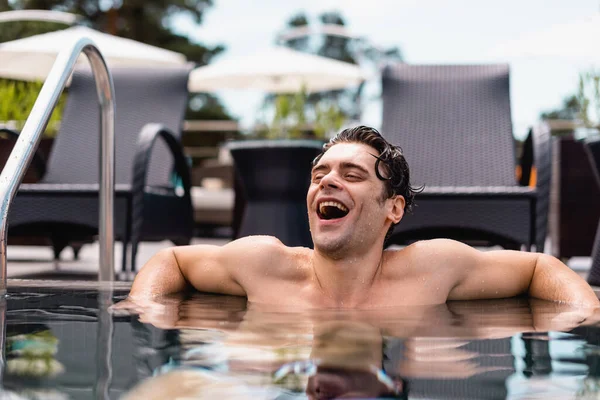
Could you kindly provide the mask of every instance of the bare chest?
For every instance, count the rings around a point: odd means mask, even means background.
[[[445,303],[448,297],[449,289],[443,281],[424,277],[412,277],[400,280],[378,282],[369,287],[350,293],[346,296],[339,294],[335,297],[319,286],[318,282],[314,281],[305,282],[281,281],[265,287],[249,296],[249,302],[296,308],[369,308],[392,307],[415,305],[428,305]]]

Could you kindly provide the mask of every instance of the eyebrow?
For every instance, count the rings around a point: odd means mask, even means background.
[[[343,169],[356,169],[367,175],[370,174],[368,170],[362,166],[351,162],[344,162],[340,163],[340,168]],[[311,171],[311,174],[314,174],[316,172],[324,170],[330,169],[329,164],[325,163],[324,164],[320,164],[315,166]]]
[[[350,162],[342,162],[341,165],[341,169],[356,169],[368,175],[369,173],[369,171],[367,169],[360,165]]]
[[[328,169],[328,166],[325,164],[317,164],[319,165],[315,165],[311,170],[311,174],[315,173],[315,172]]]

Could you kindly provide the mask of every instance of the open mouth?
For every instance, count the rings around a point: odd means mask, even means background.
[[[339,219],[345,217],[349,211],[347,207],[340,203],[335,201],[325,201],[318,204],[317,210],[317,214],[321,219],[328,220]]]

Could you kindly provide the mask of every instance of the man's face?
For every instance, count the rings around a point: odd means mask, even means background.
[[[311,232],[315,248],[334,257],[341,257],[357,251],[363,252],[379,240],[382,242],[390,222],[399,220],[395,213],[399,212],[394,207],[396,199],[383,199],[384,183],[375,174],[375,164],[378,153],[374,148],[360,143],[340,143],[331,147],[313,168],[311,175],[311,183],[307,196],[307,203]]]

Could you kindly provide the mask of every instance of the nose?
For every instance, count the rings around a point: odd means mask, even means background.
[[[335,172],[332,171],[328,173],[320,180],[320,186],[323,188],[327,188],[338,189],[342,186],[339,183],[338,178]]]

